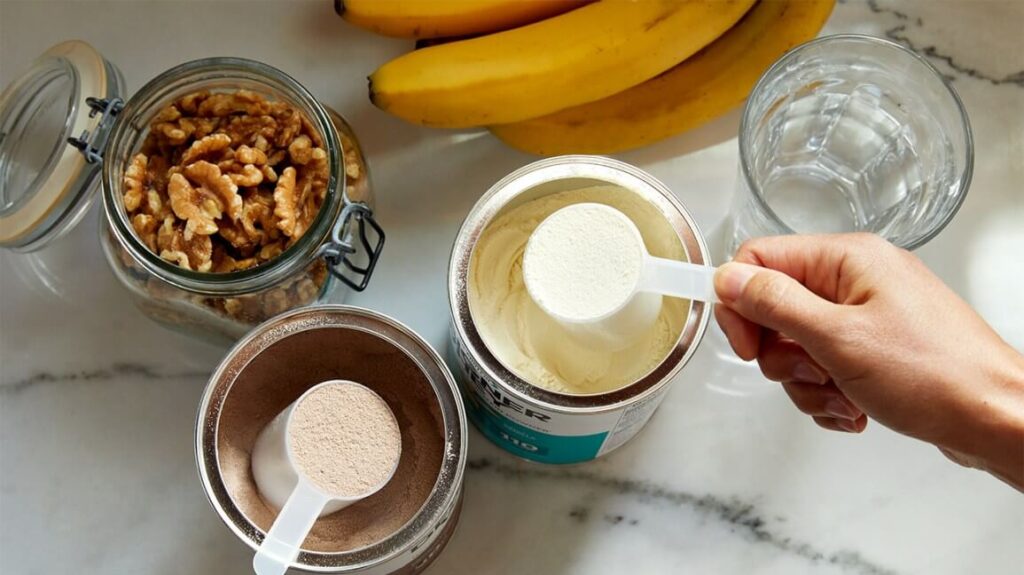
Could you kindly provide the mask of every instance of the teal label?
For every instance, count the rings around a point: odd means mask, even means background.
[[[502,392],[499,386],[490,381],[473,368],[471,358],[467,357],[463,348],[456,340],[453,333],[452,350],[462,376],[460,383],[463,393],[468,418],[489,440],[513,454],[536,462],[559,464],[574,463],[591,460],[597,457],[608,435],[607,431],[587,434],[569,435],[559,435],[543,432],[520,422],[528,422],[537,426],[551,425],[552,414],[520,403]]]
[[[548,434],[527,428],[503,416],[489,406],[480,402],[477,394],[470,392],[464,394],[468,417],[479,430],[491,441],[515,455],[538,462],[560,464],[574,463],[591,460],[596,457],[608,434],[602,433],[578,436],[560,436]]]

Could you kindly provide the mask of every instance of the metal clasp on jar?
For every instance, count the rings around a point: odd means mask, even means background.
[[[92,164],[101,163],[103,151],[112,126],[116,117],[123,108],[124,103],[120,98],[100,99],[92,97],[86,97],[86,104],[90,107],[89,118],[95,117],[97,113],[103,114],[91,133],[87,130],[77,137],[70,137],[66,140],[70,145],[80,150],[85,158],[87,163]]]
[[[320,247],[318,255],[324,259],[331,274],[356,291],[360,292],[366,289],[381,254],[385,239],[385,232],[372,216],[372,211],[367,205],[360,203],[349,203],[344,208],[332,231],[330,240]],[[358,251],[354,244],[355,234],[352,233],[351,224],[353,220],[358,224],[358,237],[368,262],[363,265],[356,264],[352,258]],[[373,229],[377,237],[375,245],[368,235],[367,226]],[[352,279],[346,274],[346,270],[358,279]]]

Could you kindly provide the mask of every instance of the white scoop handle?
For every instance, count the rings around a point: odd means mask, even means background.
[[[647,255],[644,262],[644,269],[637,290],[641,292],[656,293],[681,298],[706,302],[716,303],[720,301],[716,294],[714,286],[714,276],[716,268],[708,266]]]
[[[315,489],[309,482],[300,476],[299,481],[267,534],[253,559],[253,567],[257,575],[283,575],[298,556],[301,545],[317,519],[321,511],[331,498]]]

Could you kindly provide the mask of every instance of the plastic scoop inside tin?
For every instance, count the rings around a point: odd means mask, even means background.
[[[565,207],[548,216],[530,236],[523,258],[523,278],[528,293],[541,310],[554,319],[573,337],[588,345],[610,350],[624,349],[632,345],[655,324],[661,309],[663,295],[707,302],[717,302],[713,282],[715,268],[686,262],[654,257],[647,252],[641,233],[625,214],[604,204],[580,203]]]
[[[352,381],[332,380],[312,387],[268,424],[257,439],[252,457],[253,473],[262,496],[281,510],[254,557],[253,568],[258,575],[283,575],[297,557],[302,543],[320,516],[340,510],[372,495],[384,487],[393,477],[401,456],[401,434],[396,420],[385,400],[368,388]]]

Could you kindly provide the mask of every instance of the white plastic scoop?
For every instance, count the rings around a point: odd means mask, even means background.
[[[253,453],[253,473],[262,496],[281,510],[254,557],[253,568],[258,575],[283,575],[299,554],[300,547],[319,516],[340,510],[377,492],[389,482],[398,466],[401,453],[400,431],[396,419],[384,400],[370,389],[352,381],[332,380],[312,387],[268,424],[257,439]],[[290,489],[287,499],[279,503]]]
[[[581,343],[609,350],[619,350],[630,346],[656,322],[661,309],[663,295],[709,302],[717,301],[713,285],[714,267],[655,257],[648,254],[639,230],[625,214],[607,205],[594,203],[580,203],[565,207],[548,216],[531,235],[523,257],[523,278],[527,290],[540,309],[554,319]]]

